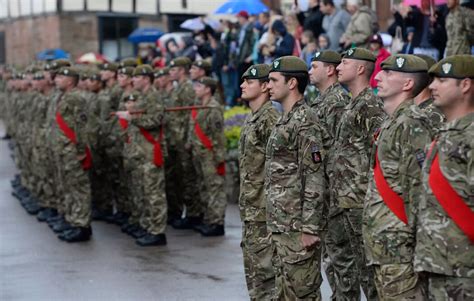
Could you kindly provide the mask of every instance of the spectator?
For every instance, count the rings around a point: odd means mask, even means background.
[[[270,13],[268,12],[264,12],[260,13],[258,18],[258,22],[262,27],[260,31],[260,34],[259,39],[261,38],[263,34],[269,31],[270,27]]]
[[[446,20],[446,26],[447,42],[445,55],[449,56],[461,54],[470,54],[474,39],[474,11],[468,8],[460,9],[459,0],[448,0],[447,3],[449,10]]]
[[[243,73],[251,66],[252,62],[252,54],[254,43],[254,35],[252,23],[249,22],[249,14],[245,11],[241,11],[236,15],[240,26],[240,29],[238,35],[237,59],[238,80],[240,79]],[[235,88],[240,91],[238,87]]]
[[[376,74],[381,71],[381,63],[392,54],[384,48],[383,41],[380,35],[376,34],[371,36],[371,38],[369,42],[369,48],[373,53],[376,57],[375,67],[374,71],[371,76],[370,80],[370,84],[373,89],[377,88],[377,83],[375,79]]]
[[[308,30],[303,32],[302,36],[301,43],[304,48],[302,50],[300,57],[303,61],[304,60],[307,64],[309,68],[311,65],[312,57],[313,59],[315,53],[318,49],[315,37],[313,35],[312,31]]]
[[[346,10],[342,9],[336,7],[333,0],[322,0],[320,3],[320,8],[321,12],[325,15],[323,19],[322,27],[328,36],[330,41],[329,46],[330,50],[338,51],[340,47],[339,46],[339,42],[347,27],[351,19],[350,14]]]
[[[300,56],[301,52],[301,44],[300,44],[302,33],[303,35],[303,28],[300,24],[296,16],[296,14],[292,13],[290,13],[286,15],[284,24],[286,25],[287,30],[290,35],[292,35],[295,40],[294,49],[292,55],[296,56]]]
[[[275,35],[276,39],[275,45],[270,47],[270,51],[275,58],[283,56],[292,55],[294,49],[295,41],[294,37],[288,33],[286,28],[284,24],[281,20],[276,20],[272,26],[272,31]]]
[[[348,12],[352,15],[349,23],[344,33],[340,39],[340,43],[343,49],[346,49],[352,47],[363,47],[367,48],[367,44],[370,37],[374,32],[373,24],[375,23],[374,16],[375,14],[369,7],[360,5],[360,0],[347,0],[347,8]]]
[[[237,64],[236,60],[237,54],[237,42],[236,42],[238,33],[234,25],[229,21],[223,21],[223,31],[219,42],[215,47],[222,47],[222,57],[222,62],[218,64],[219,66],[222,63],[222,70],[219,72],[223,87],[224,91],[225,98],[225,102],[227,106],[233,106],[237,97],[237,89],[239,81],[237,77]]]
[[[319,0],[309,0],[309,6],[308,15],[306,16],[304,12],[299,11],[299,7],[294,8],[297,13],[298,23],[303,25],[303,30],[312,30],[314,37],[318,37],[324,31],[322,27],[322,21],[324,16],[319,7]]]
[[[330,46],[330,42],[329,37],[327,34],[320,34],[320,35],[318,38],[318,50],[321,51],[328,50]]]
[[[406,31],[407,31],[407,40],[403,47],[401,51],[402,54],[413,54],[414,49],[413,44],[413,40],[415,28],[413,27],[408,27]]]
[[[171,38],[172,39],[167,40],[165,44],[166,52],[166,62],[167,64],[173,59],[177,57],[178,57],[179,49],[179,47],[175,39]]]

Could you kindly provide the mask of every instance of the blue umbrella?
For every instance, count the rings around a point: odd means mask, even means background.
[[[215,10],[214,14],[236,14],[243,10],[252,15],[259,14],[268,11],[268,7],[259,0],[230,0],[224,3],[220,7]]]
[[[128,37],[128,41],[132,43],[137,44],[143,42],[156,42],[164,33],[164,32],[157,28],[138,28],[132,32]]]
[[[70,55],[65,51],[61,49],[57,48],[55,49],[46,49],[42,51],[38,52],[36,56],[37,60],[42,60],[49,61],[47,60],[65,59],[69,59]]]

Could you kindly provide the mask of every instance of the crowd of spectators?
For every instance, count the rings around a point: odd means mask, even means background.
[[[239,100],[239,84],[241,75],[252,64],[272,62],[275,58],[287,55],[299,56],[310,65],[311,59],[316,52],[327,49],[341,52],[353,47],[364,47],[370,49],[377,57],[376,69],[372,77],[371,85],[375,87],[374,77],[380,69],[380,63],[392,53],[419,54],[429,55],[437,61],[446,55],[470,53],[474,34],[474,14],[472,10],[472,1],[448,0],[444,5],[434,5],[432,0],[420,0],[418,5],[394,4],[392,8],[393,17],[386,32],[381,32],[376,13],[359,0],[336,1],[332,0],[309,0],[309,9],[305,12],[301,11],[296,0],[291,10],[284,13],[278,9],[256,15],[250,15],[245,11],[240,11],[233,20],[220,20],[219,27],[206,25],[204,30],[197,31],[178,40],[171,38],[155,49],[151,48],[140,53],[140,59],[146,63],[151,63],[158,67],[163,66],[173,58],[184,55],[194,60],[198,58],[212,61],[213,73],[219,80],[224,91],[226,106],[234,106]],[[452,45],[462,43],[467,44],[467,50],[446,49],[450,33],[457,36],[451,39],[459,39],[459,27],[465,31],[465,41],[452,41]],[[446,21],[449,13],[454,14],[460,10],[463,16],[457,19],[455,28],[447,28]]]

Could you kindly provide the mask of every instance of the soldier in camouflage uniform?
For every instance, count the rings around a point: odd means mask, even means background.
[[[422,178],[421,196],[417,212],[417,229],[414,262],[415,271],[423,273],[428,281],[429,300],[474,300],[474,233],[473,229],[474,211],[473,184],[474,166],[473,162],[474,136],[474,57],[469,55],[456,55],[440,61],[429,70],[430,75],[436,77],[430,87],[433,93],[435,105],[441,109],[447,118],[447,122],[440,130],[436,139],[427,149],[427,156],[423,167]]]
[[[241,248],[242,247],[246,280],[247,286],[251,300],[270,300],[274,293],[275,281],[275,275],[272,262],[272,258],[274,250],[271,239],[271,233],[267,230],[266,219],[266,205],[264,193],[265,170],[265,152],[270,134],[280,115],[271,103],[268,88],[268,75],[270,68],[266,63],[250,66],[242,76],[243,81],[241,85],[242,93],[242,99],[248,102],[252,112],[247,118],[241,132],[239,147],[240,194],[239,199],[240,216],[243,223]]]
[[[157,92],[152,86],[153,80],[153,69],[148,65],[142,65],[135,68],[133,75],[133,85],[135,89],[141,93],[139,101],[135,106],[137,110],[142,110],[144,113],[134,114],[127,112],[118,112],[118,117],[126,119],[130,121],[130,130],[131,144],[136,144],[142,153],[143,159],[140,171],[143,193],[143,199],[142,210],[139,222],[141,228],[133,233],[137,239],[136,243],[141,246],[148,246],[167,245],[165,233],[167,218],[167,209],[165,188],[164,160],[166,149],[166,141],[163,134],[164,128],[163,120],[164,112],[164,106]]]
[[[449,11],[445,21],[446,27],[447,40],[445,54],[446,57],[460,54],[471,54],[471,48],[474,44],[474,11],[466,7],[460,7],[459,0],[449,0],[447,4]]]
[[[266,150],[266,164],[265,191],[267,207],[267,225],[272,237],[272,242],[275,248],[276,284],[274,300],[321,300],[319,289],[322,281],[320,269],[322,235],[325,228],[327,202],[325,198],[326,180],[324,161],[326,157],[326,149],[323,143],[328,135],[322,126],[320,126],[314,113],[306,104],[302,96],[308,82],[307,64],[297,57],[285,56],[274,61],[269,76],[269,84],[270,96],[282,105],[284,113],[271,132]]]
[[[381,65],[382,71],[376,75],[378,94],[383,100],[385,112],[390,116],[385,120],[375,138],[373,149],[372,166],[364,208],[363,225],[362,229],[368,265],[374,267],[376,286],[380,300],[425,300],[425,293],[422,279],[414,271],[412,263],[416,236],[414,209],[419,201],[421,168],[424,158],[424,146],[432,140],[433,132],[428,116],[414,103],[413,98],[423,89],[428,77],[426,62],[419,57],[401,54],[388,57]]]
[[[319,95],[311,102],[310,106],[315,112],[320,122],[327,130],[333,139],[342,114],[346,105],[349,103],[350,98],[344,89],[338,81],[336,69],[341,60],[341,55],[333,51],[328,50],[321,52],[316,52],[311,63],[311,69],[309,70],[310,82],[317,87],[319,91]],[[322,246],[323,265],[331,287],[333,292],[336,291],[336,285],[334,277],[334,270],[332,266],[330,258],[326,251],[325,242]]]
[[[433,81],[430,76],[427,81],[421,84],[425,87],[414,99],[414,102],[421,108],[431,121],[433,129],[439,129],[443,125],[445,121],[445,117],[441,110],[433,105],[433,99],[429,88],[429,84]],[[421,54],[415,54],[415,56],[422,58],[426,63],[429,70],[436,62],[432,57],[427,55]]]
[[[227,202],[224,186],[225,166],[225,144],[223,110],[221,106],[213,97],[217,87],[217,81],[209,77],[202,77],[194,83],[194,90],[196,97],[201,103],[202,106],[208,106],[209,108],[198,110],[194,108],[191,112],[191,116],[188,129],[187,141],[185,148],[192,153],[194,167],[197,177],[197,181],[200,198],[203,201],[202,208],[204,214],[203,219],[203,225],[199,226],[198,231],[204,236],[219,236],[224,235],[224,221]]]
[[[326,247],[334,269],[336,288],[332,299],[339,300],[356,300],[360,298],[360,287],[361,285],[368,300],[376,300],[377,296],[374,282],[372,269],[366,267],[361,233],[362,223],[362,211],[368,180],[369,163],[373,134],[380,125],[385,115],[382,108],[382,103],[373,93],[369,85],[369,79],[374,67],[375,57],[371,52],[361,48],[354,48],[345,53],[337,68],[339,82],[346,85],[351,93],[352,98],[346,106],[342,115],[334,137],[334,142],[329,153],[327,167],[330,189],[330,205],[328,219],[328,232],[326,238]]]
[[[196,182],[196,176],[190,152],[183,147],[187,140],[190,117],[190,111],[184,111],[170,112],[166,118],[166,125],[165,132],[168,148],[168,152],[167,177],[174,179],[177,187],[174,190],[175,195],[170,195],[170,202],[175,202],[179,205],[173,206],[181,209],[173,214],[175,215],[169,217],[171,224],[184,224],[192,226],[200,224],[202,220],[203,210],[203,206],[199,199],[199,193]],[[165,100],[165,107],[171,107],[190,106],[194,104],[195,98],[193,87],[188,75],[191,62],[188,57],[179,57],[172,60],[169,64],[169,69],[170,77],[174,82],[175,87],[172,92],[170,97]],[[189,220],[183,221],[180,220],[184,205],[186,208],[186,216]],[[185,227],[178,227],[181,229]]]
[[[92,233],[90,225],[91,219],[91,195],[90,184],[88,173],[92,163],[92,157],[85,136],[87,120],[86,107],[85,101],[75,87],[78,80],[78,74],[72,67],[64,67],[60,69],[55,78],[56,86],[63,92],[58,101],[56,113],[56,119],[57,127],[54,134],[55,151],[58,161],[60,185],[64,194],[64,204],[65,208],[64,217],[66,222],[62,232],[58,237],[62,240],[72,242],[88,240]]]

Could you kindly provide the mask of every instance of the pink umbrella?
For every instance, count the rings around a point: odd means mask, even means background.
[[[109,60],[105,58],[102,54],[93,52],[89,52],[82,55],[76,60],[77,63],[82,64],[99,64],[109,62]]]
[[[402,2],[406,5],[412,5],[416,6],[421,7],[421,4],[422,0],[405,0]],[[435,5],[447,4],[447,0],[430,0],[430,2],[434,2]]]

